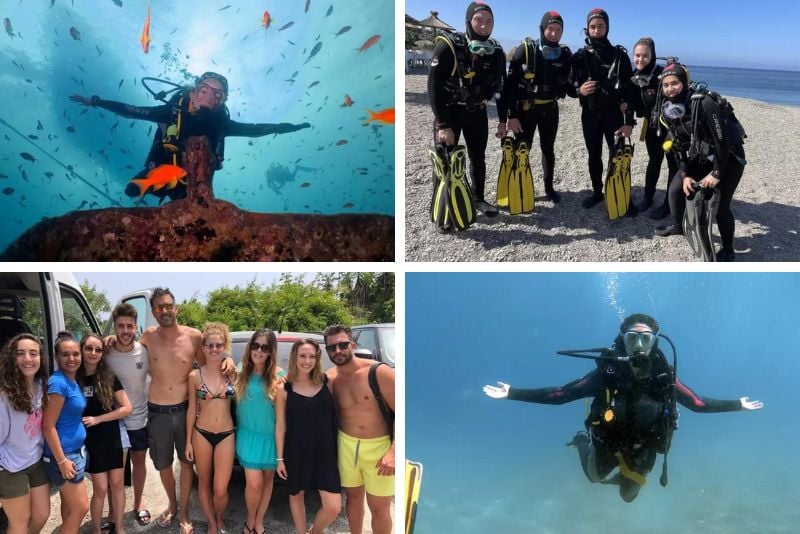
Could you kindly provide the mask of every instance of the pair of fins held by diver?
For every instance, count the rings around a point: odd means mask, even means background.
[[[431,202],[431,219],[439,228],[446,229],[455,228],[462,231],[470,227],[476,217],[476,209],[475,202],[470,185],[466,177],[466,169],[467,151],[463,145],[449,147],[439,144],[435,149],[429,151],[432,159],[434,179],[434,192]]]
[[[618,135],[611,151],[605,184],[604,199],[609,219],[613,220],[628,215],[628,211],[631,204],[631,174],[630,170],[634,147],[629,139]]]
[[[684,234],[694,254],[703,261],[715,262],[717,257],[713,242],[713,226],[716,220],[720,199],[719,188],[705,188],[697,186],[693,194],[686,198],[686,207],[682,223]]]
[[[533,212],[535,205],[535,193],[532,173],[528,156],[529,148],[524,140],[504,136],[501,141],[502,156],[497,188],[497,206],[502,207],[508,207],[510,215]]]

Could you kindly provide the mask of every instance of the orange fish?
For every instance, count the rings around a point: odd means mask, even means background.
[[[340,107],[351,107],[354,102],[349,95],[348,96],[346,93],[343,104],[342,103]]]
[[[381,36],[376,34],[372,36],[366,41],[364,43],[360,48],[356,49],[359,53],[360,53],[366,50],[371,47],[378,42],[381,37]]]
[[[264,12],[261,25],[265,28],[265,34],[268,29],[269,29],[271,22],[271,17],[268,11],[264,11]]]
[[[180,167],[174,165],[162,164],[147,173],[145,179],[134,179],[129,182],[136,185],[139,189],[141,198],[152,186],[154,192],[166,187],[169,189],[173,189],[180,183],[186,184],[186,171]]]
[[[368,109],[367,110],[370,116],[369,117],[364,124],[368,124],[372,121],[382,123],[388,125],[395,125],[395,108],[393,107],[377,111],[372,111]]]
[[[143,50],[146,55],[149,51],[149,46],[151,41],[150,36],[150,6],[148,5],[147,15],[140,41]]]

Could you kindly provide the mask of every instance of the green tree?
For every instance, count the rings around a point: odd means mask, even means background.
[[[105,325],[105,320],[101,316],[101,314],[112,312],[111,305],[105,292],[98,290],[93,283],[90,287],[88,279],[85,279],[80,285],[81,290],[86,298],[88,303],[96,318],[98,325]]]
[[[207,321],[207,315],[206,308],[196,297],[192,297],[192,299],[180,303],[178,307],[178,323],[196,328],[201,329]]]

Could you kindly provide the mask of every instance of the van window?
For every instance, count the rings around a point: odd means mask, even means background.
[[[371,351],[374,359],[378,357],[378,348],[375,329],[370,328],[358,330],[354,333],[355,340],[359,348],[367,349]]]
[[[137,311],[137,338],[141,336],[143,333],[148,310],[148,304],[144,295],[140,295],[125,299],[122,302],[132,305]]]
[[[94,325],[95,321],[90,311],[84,306],[82,298],[72,290],[62,286],[60,290],[64,316],[64,323],[67,330],[69,331],[79,340],[83,338],[85,334],[96,331],[96,327]]]
[[[42,300],[38,295],[34,297],[21,296],[19,299],[23,307],[23,314],[22,319],[29,328],[33,334],[41,340],[45,340],[45,327]]]

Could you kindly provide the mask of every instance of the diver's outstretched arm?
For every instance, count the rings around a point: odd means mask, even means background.
[[[762,401],[748,401],[749,397],[743,397],[739,399],[743,410],[758,410],[763,408],[764,406]]]
[[[497,381],[498,386],[485,385],[483,388],[484,393],[488,396],[495,399],[506,399],[508,396],[510,388],[510,385],[502,382]]]

